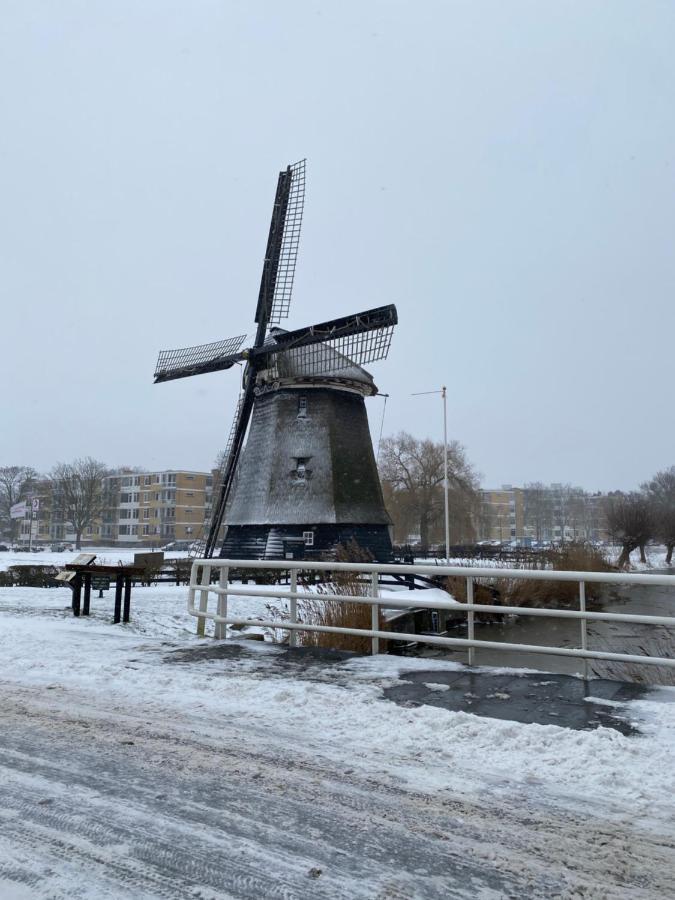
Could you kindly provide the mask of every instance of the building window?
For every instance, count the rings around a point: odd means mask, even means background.
[[[307,397],[304,395],[300,395],[298,399],[298,418],[303,418],[307,416]]]
[[[129,526],[125,525],[120,525],[118,531],[119,535],[122,536],[127,536],[129,532]]]
[[[146,475],[144,479],[144,484],[146,485],[150,485],[151,483],[151,476],[147,475]]]
[[[149,519],[150,517],[150,509],[148,508],[144,508],[143,513],[143,518],[145,519]]]
[[[303,531],[303,539],[306,546],[314,546],[314,531]]]
[[[296,458],[296,464],[295,469],[292,473],[296,481],[305,481],[311,473],[311,470],[307,468],[308,458],[298,457],[300,458]]]
[[[146,524],[147,525],[143,525],[143,535],[146,536],[150,534],[150,526]]]
[[[145,503],[146,501],[146,503],[150,501],[150,492],[144,492],[143,497]]]

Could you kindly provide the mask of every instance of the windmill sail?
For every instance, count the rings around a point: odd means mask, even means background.
[[[217,475],[213,485],[213,492],[212,503],[209,518],[205,519],[200,537],[195,541],[190,549],[190,556],[200,558],[204,556],[212,523],[217,514],[221,489],[225,481],[229,462],[232,455],[235,437],[240,419],[244,396],[243,391],[239,396],[225,449],[218,460],[217,467]]]
[[[243,392],[240,395],[237,407],[220,470],[220,486],[218,497],[214,499],[204,552],[204,557],[209,558],[213,556],[222,524],[229,494],[234,481],[239,457],[250,418],[253,405],[254,394],[253,389],[254,378],[248,378]]]
[[[241,358],[237,353],[247,335],[234,337],[202,345],[171,350],[161,351],[158,358],[154,375],[154,382],[156,383],[229,368]]]
[[[305,188],[305,159],[290,167],[291,179],[277,271],[269,322],[275,324],[288,317],[291,299],[297,259],[304,206]]]
[[[388,305],[290,332],[273,332],[274,344],[250,351],[252,357],[268,356],[267,362],[257,364],[268,369],[272,378],[298,374],[321,375],[348,369],[355,365],[359,366],[385,358],[388,354],[394,327],[398,321],[395,305]]]
[[[305,159],[280,171],[270,226],[255,318],[258,327],[256,347],[263,343],[268,325],[272,322],[277,322],[288,316],[295,272],[304,204],[305,184]]]

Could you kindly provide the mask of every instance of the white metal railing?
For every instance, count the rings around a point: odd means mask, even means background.
[[[675,587],[675,576],[619,573],[480,568],[476,567],[315,562],[306,561],[202,559],[193,562],[188,595],[188,612],[197,618],[197,634],[204,636],[206,619],[214,621],[214,638],[225,638],[227,625],[245,625],[267,627],[289,631],[290,646],[296,646],[298,631],[324,632],[370,638],[372,654],[379,653],[379,639],[468,648],[468,664],[474,664],[476,648],[573,657],[585,660],[593,659],[675,667],[675,659],[588,649],[587,621],[608,621],[675,627],[675,617],[587,611],[586,602],[586,583],[633,584]],[[309,590],[298,590],[298,571],[310,573],[352,572],[370,576],[369,591],[361,596],[329,594],[331,600],[369,604],[372,610],[370,629],[309,624],[298,619],[298,600],[322,598]],[[580,648],[569,648],[477,640],[474,631],[476,612],[576,619],[580,620]],[[477,578],[533,580],[553,582],[578,582],[579,610],[523,607],[474,603],[474,583]],[[443,611],[467,613],[467,638],[459,638],[438,634],[424,634],[397,632],[381,629],[378,614],[383,609],[429,609],[438,611],[440,624]],[[379,587],[379,575],[426,575],[463,577],[466,581],[467,602],[424,600],[422,591],[416,593],[414,599],[409,594],[381,599]],[[229,616],[227,600],[231,596],[289,600],[289,619],[267,620]],[[291,573],[289,590],[275,585],[272,591],[230,583],[229,570],[279,570]],[[216,612],[208,611],[209,597],[213,593],[217,598]],[[210,583],[215,570],[219,575],[217,583]]]

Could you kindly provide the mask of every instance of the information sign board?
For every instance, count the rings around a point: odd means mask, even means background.
[[[110,589],[111,580],[110,577],[98,575],[94,575],[91,579],[91,587],[92,589],[101,591]]]
[[[81,553],[73,560],[71,564],[75,565],[79,565],[86,566],[91,564],[96,558],[96,554]]]
[[[27,505],[25,501],[22,501],[11,506],[10,511],[10,517],[13,519],[24,518],[26,513]]]

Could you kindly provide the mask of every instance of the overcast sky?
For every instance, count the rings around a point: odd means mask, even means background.
[[[486,486],[531,481],[570,481],[591,489],[630,488],[675,460],[672,353],[675,275],[675,3],[666,2],[534,2],[433,0],[281,3],[220,0],[0,0],[0,298],[2,306],[0,464],[30,464],[42,470],[79,455],[152,468],[209,468],[226,440],[238,388],[236,371],[152,386],[156,351],[251,331],[277,170],[305,156],[308,161],[305,216],[290,328],[394,301],[400,316],[389,359],[371,367],[380,389],[390,394],[383,431],[442,438],[441,398],[410,396],[448,384],[449,434],[464,443]],[[371,428],[377,440],[383,399],[368,400]]]

